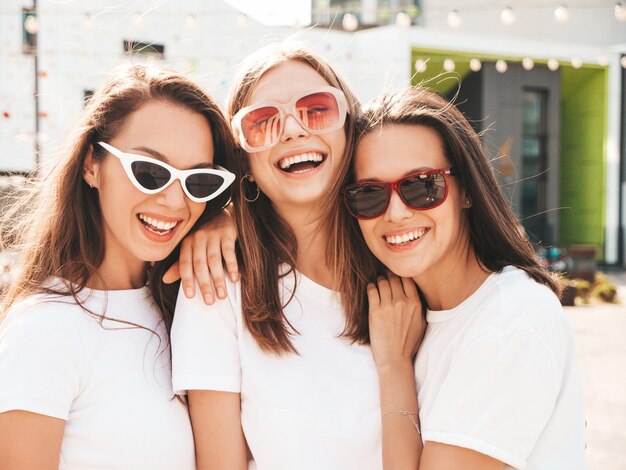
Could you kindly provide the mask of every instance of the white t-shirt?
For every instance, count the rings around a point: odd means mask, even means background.
[[[198,295],[192,300],[179,293],[172,333],[173,383],[175,391],[194,390],[216,390],[240,393],[243,431],[255,462],[250,462],[249,468],[261,470],[351,470],[382,470],[380,409],[378,379],[370,348],[339,338],[345,323],[345,316],[337,294],[298,273],[297,294],[284,310],[285,316],[299,333],[293,337],[293,343],[299,353],[278,356],[261,351],[245,327],[242,318],[240,285],[228,284],[228,298],[208,307]],[[282,296],[289,296],[293,287],[294,275],[289,275],[281,283]]]
[[[59,469],[177,469],[196,469],[193,439],[187,407],[174,396],[172,388],[168,338],[159,313],[147,288],[137,290],[105,291],[82,290],[80,298],[88,298],[86,305],[91,311],[100,314],[106,309],[106,316],[138,324],[157,332],[158,336],[149,331],[105,319],[101,326],[98,320],[81,309],[72,298],[49,295],[34,295],[14,305],[0,329],[0,411],[23,410],[66,420]]]
[[[443,311],[427,311],[428,328],[418,355],[415,368],[423,439],[472,449],[505,462],[508,468],[523,468],[529,470],[576,470],[585,468],[584,441],[584,408],[583,391],[576,358],[573,334],[558,300],[548,288],[531,280],[523,270],[507,266],[501,274],[492,274],[475,293],[454,309]]]

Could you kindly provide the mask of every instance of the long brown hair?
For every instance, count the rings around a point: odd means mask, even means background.
[[[328,63],[307,49],[293,44],[282,43],[277,45],[270,45],[248,58],[231,92],[228,111],[231,117],[247,104],[255,86],[264,74],[273,68],[288,61],[299,61],[311,67],[331,85],[342,90],[348,100],[349,110],[345,125],[346,147],[337,179],[322,202],[324,216],[320,223],[320,230],[324,231],[330,243],[326,252],[326,263],[335,275],[336,283],[334,287],[340,294],[347,321],[342,335],[352,341],[365,342],[368,338],[365,296],[366,274],[372,270],[372,260],[360,246],[354,246],[350,241],[355,227],[350,222],[339,196],[342,183],[348,172],[350,159],[354,148],[354,121],[359,112],[358,101],[342,79],[338,76]],[[292,336],[298,333],[287,323],[282,310],[291,299],[283,304],[279,290],[279,280],[286,275],[295,275],[297,244],[293,231],[275,210],[270,200],[263,194],[254,202],[246,202],[245,197],[245,187],[241,184],[234,192],[235,211],[237,224],[240,235],[240,253],[244,268],[242,272],[242,306],[246,327],[263,350],[278,354],[296,351],[291,341]],[[245,174],[248,167],[245,153],[241,150],[241,155],[231,167],[240,178]],[[290,268],[285,272],[280,271],[283,264]]]
[[[451,103],[431,90],[420,87],[413,87],[394,94],[383,95],[371,102],[364,110],[357,123],[359,138],[385,125],[398,124],[425,126],[437,132],[443,142],[446,156],[455,171],[455,177],[472,206],[464,210],[469,234],[469,242],[479,262],[491,272],[500,272],[506,265],[513,265],[526,271],[532,279],[547,286],[559,296],[562,288],[557,278],[541,266],[523,227],[503,195],[495,178],[494,171],[480,138],[462,113]],[[361,235],[358,243],[365,243]]]
[[[104,258],[103,222],[97,192],[90,189],[83,178],[83,169],[86,156],[92,148],[94,160],[107,158],[105,151],[95,144],[100,141],[111,141],[124,125],[129,115],[150,101],[165,101],[182,107],[205,117],[211,129],[214,147],[214,164],[226,166],[233,158],[234,144],[227,121],[216,102],[199,86],[176,72],[157,66],[134,65],[115,70],[106,84],[91,97],[65,151],[57,155],[51,166],[51,171],[39,181],[35,181],[19,195],[3,217],[0,232],[0,248],[12,248],[19,252],[20,257],[18,274],[3,294],[2,311],[6,312],[15,302],[31,294],[52,291],[44,286],[48,278],[55,277],[68,281],[56,294],[72,296],[82,306],[77,296],[97,270]],[[168,331],[171,325],[178,285],[165,286],[161,281],[162,275],[177,257],[177,249],[164,260],[156,263],[148,272],[148,284]],[[223,208],[229,198],[228,192],[209,202],[194,228],[205,222]]]

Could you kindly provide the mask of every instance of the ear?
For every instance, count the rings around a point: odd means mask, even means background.
[[[98,188],[99,162],[94,159],[93,152],[93,145],[89,145],[85,159],[83,169],[83,176],[84,180],[90,187],[94,188]]]

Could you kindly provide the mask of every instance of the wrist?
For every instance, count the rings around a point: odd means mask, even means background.
[[[414,368],[412,359],[406,358],[398,358],[394,359],[390,359],[382,361],[376,363],[378,374],[380,378],[391,377],[408,374],[414,377]]]

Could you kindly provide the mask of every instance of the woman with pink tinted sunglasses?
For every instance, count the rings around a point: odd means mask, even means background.
[[[340,197],[341,183],[347,176],[354,142],[354,121],[359,112],[357,102],[345,84],[326,62],[307,50],[282,46],[263,49],[246,62],[231,94],[229,109],[236,138],[243,152],[232,164],[241,182],[234,196],[234,216],[239,234],[239,262],[243,264],[240,283],[217,284],[217,302],[210,289],[183,284],[185,292],[179,295],[172,332],[173,388],[188,395],[199,468],[276,470],[309,469],[382,469],[381,429],[378,371],[368,343],[366,279],[375,273],[374,259],[352,242],[355,228]],[[204,229],[188,240],[194,261],[183,249],[181,271],[196,271],[202,285],[209,276],[207,264],[214,275],[221,266],[221,257],[206,259],[213,248]],[[418,297],[407,304],[421,311]]]

